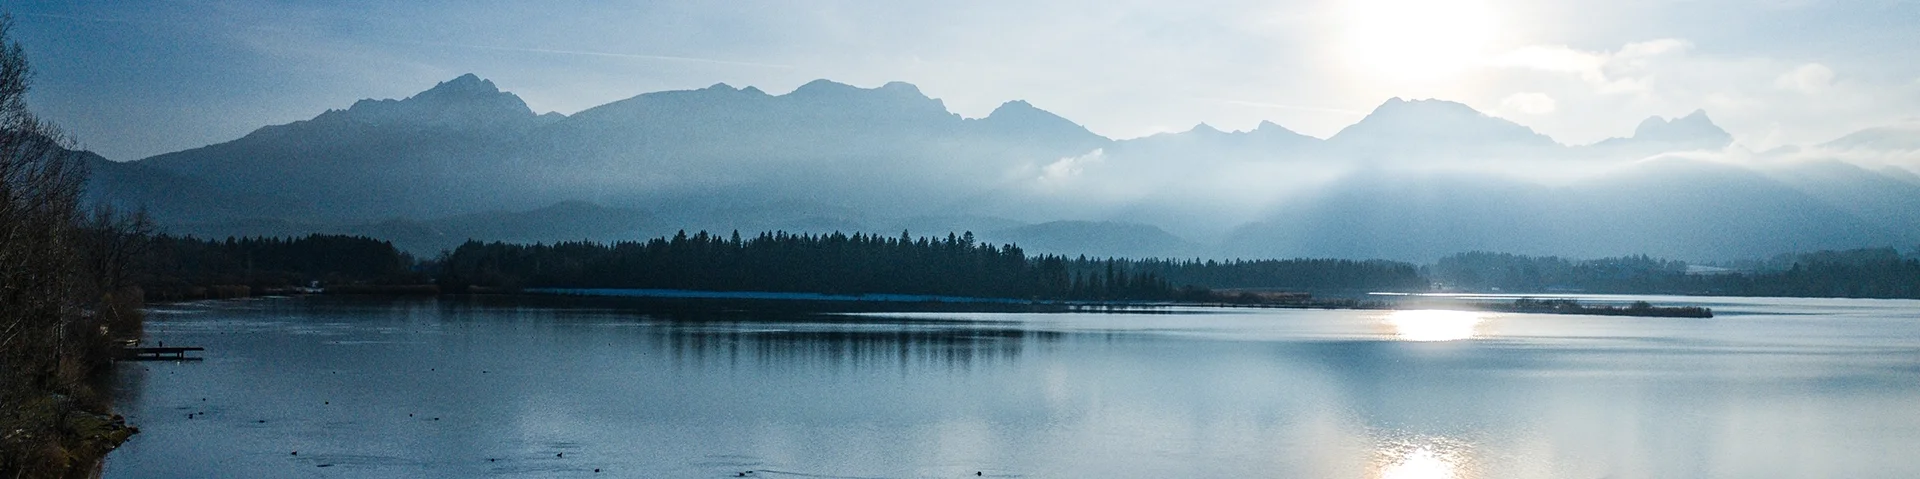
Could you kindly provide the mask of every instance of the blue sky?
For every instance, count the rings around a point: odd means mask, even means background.
[[[721,82],[781,93],[818,77],[869,87],[896,80],[913,83],[963,116],[982,116],[1004,101],[1024,99],[1117,139],[1185,129],[1202,122],[1226,129],[1248,129],[1264,119],[1317,137],[1331,135],[1389,97],[1450,99],[1525,124],[1568,144],[1626,135],[1647,115],[1677,116],[1703,107],[1748,149],[1810,143],[1920,115],[1920,4],[1885,0],[1518,1],[1506,0],[1129,1],[809,2],[466,2],[434,1],[294,2],[236,1],[8,1],[2,9],[15,15],[16,33],[39,72],[29,103],[91,148],[119,161],[234,139],[260,126],[304,119],[362,98],[401,98],[463,73],[474,72],[521,96],[536,110],[567,113],[651,91],[702,87]]]

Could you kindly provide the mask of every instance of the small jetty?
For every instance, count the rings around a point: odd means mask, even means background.
[[[204,347],[129,347],[123,349],[119,359],[124,360],[199,360],[204,358],[186,356],[187,352],[205,351]]]

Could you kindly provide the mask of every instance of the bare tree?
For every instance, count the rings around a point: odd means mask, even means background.
[[[11,40],[11,17],[0,19],[0,361],[4,361],[5,381],[55,382],[61,360],[70,323],[79,316],[80,283],[74,275],[77,257],[72,236],[79,217],[80,194],[85,178],[84,165],[68,150],[65,136],[27,111],[24,99],[32,74],[20,44]]]

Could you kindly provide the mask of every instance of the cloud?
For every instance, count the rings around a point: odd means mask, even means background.
[[[1063,182],[1082,175],[1087,167],[1102,164],[1105,160],[1105,154],[1104,149],[1097,148],[1081,156],[1065,157],[1043,167],[1038,180],[1044,183],[1056,183]]]
[[[1817,63],[1808,63],[1776,78],[1775,85],[1780,88],[1808,94],[1817,94],[1825,91],[1832,87],[1835,72],[1827,66]]]
[[[1541,115],[1554,112],[1557,108],[1557,102],[1550,96],[1543,93],[1533,92],[1523,92],[1510,95],[1501,101],[1500,109],[1504,112],[1515,112],[1530,115]]]
[[[1497,57],[1491,62],[1493,66],[1575,75],[1603,93],[1628,93],[1646,91],[1649,87],[1650,77],[1658,70],[1657,65],[1665,57],[1682,55],[1692,48],[1692,43],[1681,39],[1665,38],[1625,44],[1620,49],[1609,52],[1580,51],[1564,45],[1534,45],[1519,48]]]
[[[1677,116],[1705,108],[1719,126],[1733,134],[1738,142],[1750,148],[1767,149],[1783,145],[1815,143],[1897,120],[1920,106],[1920,85],[1865,74],[1849,76],[1829,62],[1788,61],[1761,55],[1734,55],[1700,51],[1691,40],[1678,37],[1624,43],[1613,49],[1589,50],[1560,45],[1533,45],[1512,49],[1489,62],[1488,80],[1476,93],[1478,101],[1506,112],[1531,115],[1526,124],[1567,143],[1585,143],[1630,134],[1630,126],[1649,116]],[[1554,99],[1552,112],[1538,113],[1541,102],[1526,99],[1525,93],[1537,93]]]

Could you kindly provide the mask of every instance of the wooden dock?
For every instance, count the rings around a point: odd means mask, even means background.
[[[185,356],[187,352],[204,351],[204,347],[129,347],[122,350],[121,360],[199,360],[203,358]]]

